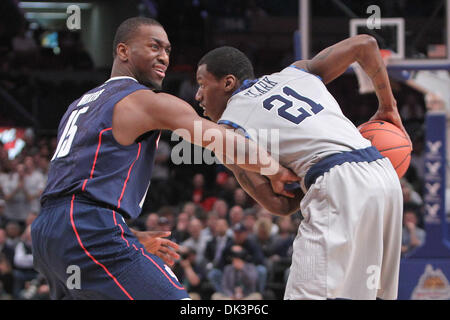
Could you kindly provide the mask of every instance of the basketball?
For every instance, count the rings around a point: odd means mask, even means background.
[[[363,137],[371,141],[372,145],[377,148],[382,155],[389,158],[400,179],[405,174],[410,164],[412,148],[408,139],[400,129],[389,122],[376,120],[367,122],[359,126],[358,128]]]

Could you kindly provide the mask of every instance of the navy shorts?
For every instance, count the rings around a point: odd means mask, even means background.
[[[52,299],[145,299],[150,300],[181,299],[190,298],[169,267],[158,257],[146,251],[133,234],[126,224],[122,216],[113,210],[104,208],[80,197],[74,195],[70,197],[57,199],[45,204],[40,213],[33,223],[31,229],[32,234],[33,254],[35,268],[47,278],[50,288],[50,295]]]

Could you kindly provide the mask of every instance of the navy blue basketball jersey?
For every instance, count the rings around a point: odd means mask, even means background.
[[[116,77],[110,79],[100,86],[89,91],[71,104],[61,120],[58,130],[58,144],[50,164],[47,186],[42,195],[41,201],[44,206],[47,199],[62,197],[76,193],[115,210],[131,218],[136,218],[141,212],[142,206],[150,184],[155,152],[160,134],[159,130],[151,131],[139,138],[136,142],[129,146],[123,146],[116,141],[112,133],[112,122],[114,106],[126,96],[138,90],[150,90],[130,77]]]

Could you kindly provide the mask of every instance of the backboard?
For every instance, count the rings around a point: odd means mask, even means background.
[[[447,69],[450,65],[450,0],[409,1],[393,0],[389,1],[373,0],[369,1],[349,0],[299,0],[299,53],[301,58],[309,59],[326,47],[355,34],[367,33],[375,37],[381,49],[391,49],[394,53],[388,68],[411,69],[423,67],[441,69]]]

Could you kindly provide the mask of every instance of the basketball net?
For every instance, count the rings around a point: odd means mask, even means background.
[[[356,62],[351,65],[356,75],[359,87],[359,93],[362,94],[374,93],[375,91],[374,87],[370,78],[369,77],[359,64],[360,63]],[[385,49],[381,49],[380,52],[382,58],[386,66],[387,65],[392,54],[392,51]]]

